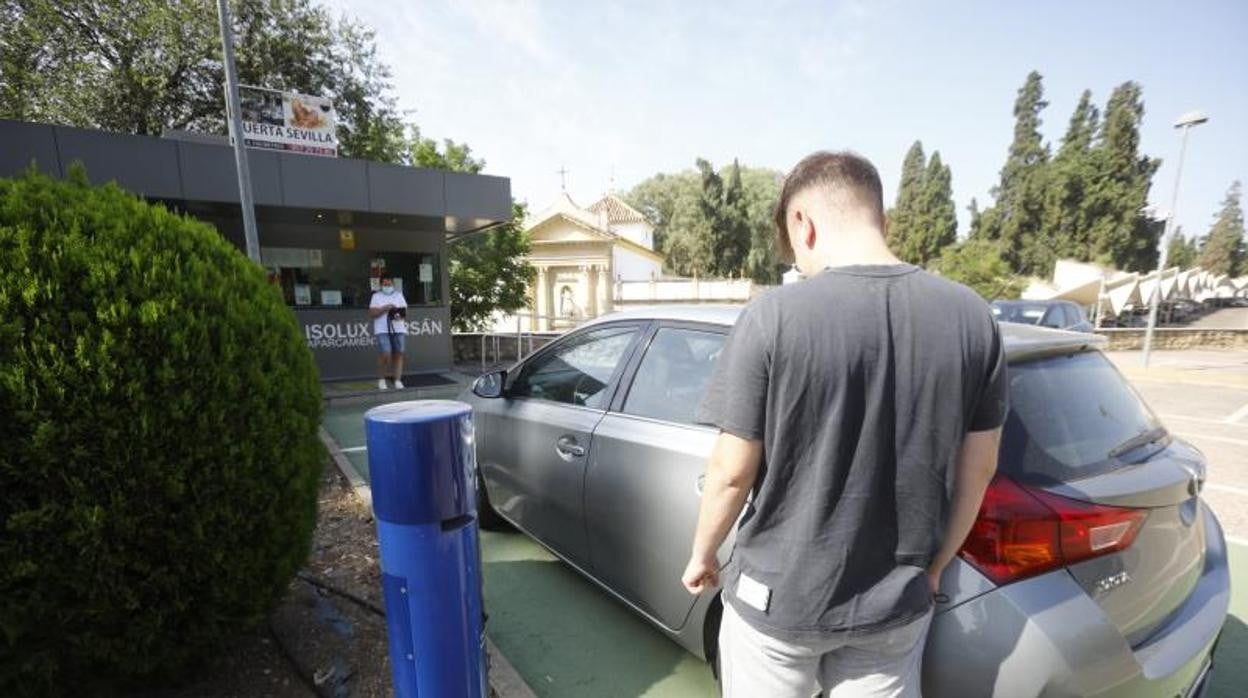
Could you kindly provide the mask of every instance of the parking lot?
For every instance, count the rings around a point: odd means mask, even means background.
[[[530,540],[516,533],[488,533],[482,537],[489,635],[539,696],[715,696],[714,682],[705,664],[682,650]],[[1240,696],[1248,682],[1248,352],[1155,352],[1149,370],[1142,370],[1137,352],[1110,355],[1173,434],[1201,448],[1210,464],[1204,498],[1221,519],[1230,540],[1233,582],[1232,611],[1218,653],[1212,696]],[[348,459],[367,477],[367,460],[363,432],[363,413],[375,402],[328,407],[324,423]],[[402,399],[454,397],[460,387],[451,386],[405,395]],[[378,402],[397,398],[378,395]]]

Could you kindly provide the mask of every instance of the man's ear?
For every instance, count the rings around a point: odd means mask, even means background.
[[[799,229],[803,245],[809,250],[813,250],[818,236],[818,232],[813,217],[804,211],[800,211],[803,217],[802,223]]]

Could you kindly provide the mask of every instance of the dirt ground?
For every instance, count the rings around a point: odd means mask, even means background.
[[[224,655],[205,662],[199,677],[183,688],[142,694],[169,698],[232,697],[310,698],[316,696],[339,698],[367,698],[392,695],[384,617],[368,607],[382,608],[377,538],[371,512],[355,498],[331,463],[323,476],[319,499],[318,522],[308,563],[265,625],[238,638]],[[354,601],[324,588],[329,586],[358,598]]]

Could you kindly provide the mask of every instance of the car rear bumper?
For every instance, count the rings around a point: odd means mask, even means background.
[[[1225,540],[1219,523],[1205,507],[1207,552],[1202,575],[1182,607],[1148,640],[1134,649],[1065,569],[995,589],[938,615],[928,638],[924,667],[924,695],[937,697],[970,696],[1085,696],[1111,697],[1186,696],[1202,687],[1212,651],[1229,609],[1230,581]]]

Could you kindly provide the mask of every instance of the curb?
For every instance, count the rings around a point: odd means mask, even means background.
[[[486,640],[487,662],[487,674],[490,687],[497,698],[535,698],[535,694],[512,665],[487,635]],[[371,488],[325,428],[321,425],[318,429],[318,435],[338,468],[359,500],[371,511],[372,507]]]
[[[337,443],[323,426],[318,426],[318,436],[336,465],[357,497],[371,511],[372,505],[371,488],[349,460],[342,452]]]

